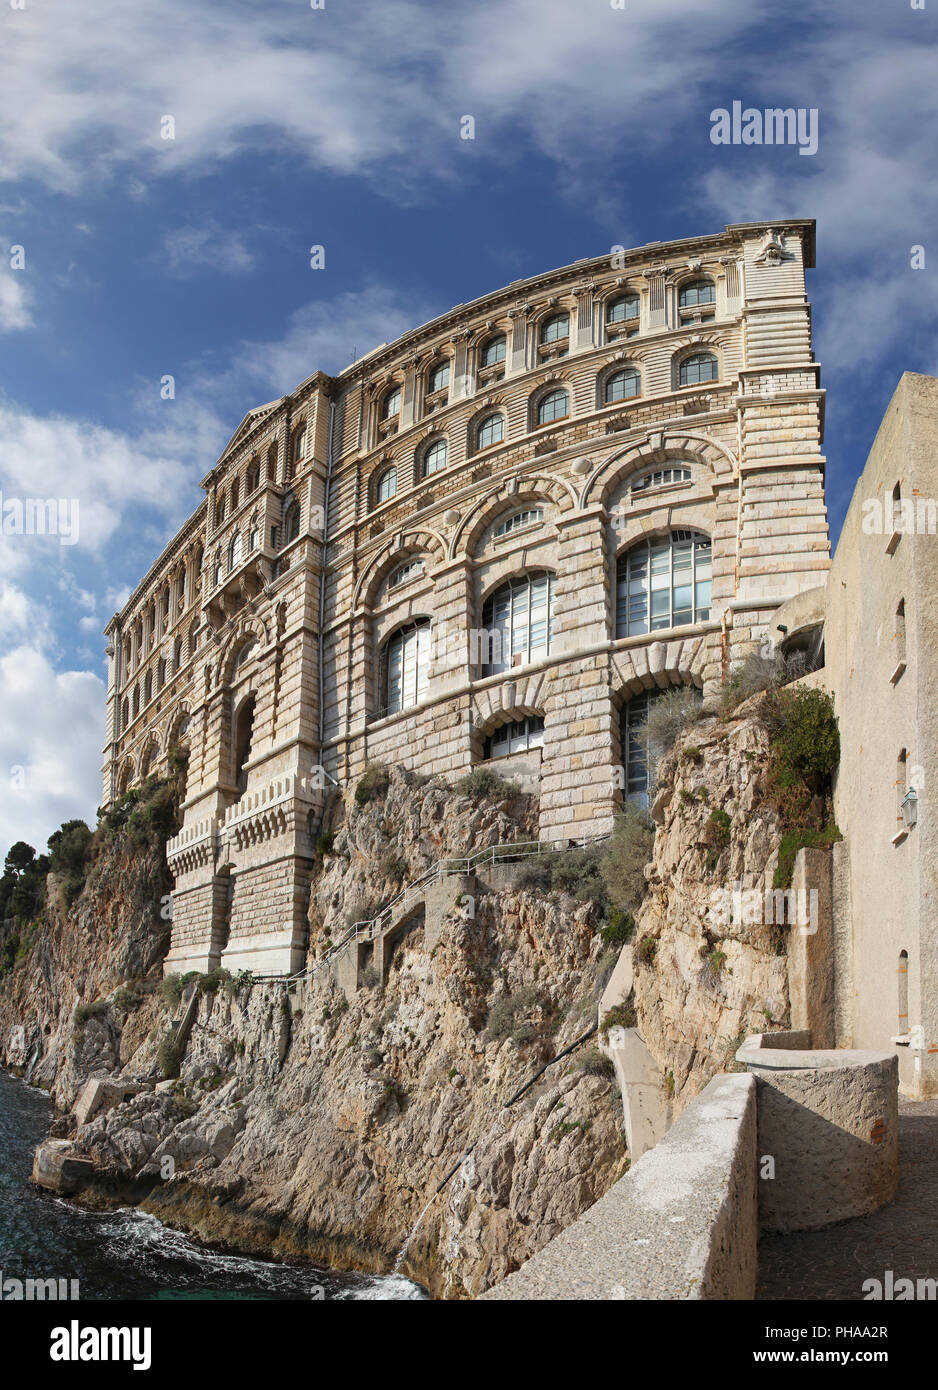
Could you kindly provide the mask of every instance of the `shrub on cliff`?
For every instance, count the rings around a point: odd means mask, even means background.
[[[673,746],[678,737],[688,725],[700,719],[702,714],[700,693],[693,685],[670,689],[650,702],[647,716],[641,728],[639,739],[644,749],[649,776],[649,784],[653,786],[655,780],[654,773],[659,761]]]
[[[653,857],[654,826],[648,813],[642,808],[628,803],[616,820],[612,836],[601,853],[600,868],[608,898],[623,914],[636,915],[647,891],[644,869]]]
[[[807,847],[827,848],[842,837],[831,816],[831,779],[839,763],[840,751],[839,729],[831,695],[821,690],[799,687],[779,691],[768,701],[765,718],[770,734],[769,784],[784,829],[772,887],[787,889],[791,884],[795,859],[800,849]]]
[[[84,886],[91,861],[92,832],[83,820],[75,819],[65,823],[48,838],[49,868],[59,879],[61,896],[65,908],[70,907]]]
[[[355,801],[357,805],[363,806],[376,799],[383,798],[386,794],[389,786],[390,776],[388,768],[383,765],[375,763],[367,765],[355,789]]]
[[[478,801],[488,798],[495,799],[503,799],[515,796],[519,793],[518,785],[503,778],[491,769],[481,767],[477,767],[456,782],[454,788],[458,795]]]

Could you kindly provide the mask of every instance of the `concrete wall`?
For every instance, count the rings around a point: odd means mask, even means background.
[[[842,740],[841,764],[835,790],[835,816],[848,844],[835,863],[838,874],[835,978],[838,1046],[890,1051],[898,1056],[901,1090],[916,1097],[938,1096],[938,937],[933,924],[938,896],[938,821],[934,788],[938,787],[938,610],[934,597],[938,543],[933,516],[914,517],[915,530],[903,532],[904,514],[889,518],[894,487],[915,510],[938,499],[938,379],[905,373],[890,403],[849,509],[827,584],[823,684],[833,692]],[[906,834],[899,807],[902,796],[899,751],[906,751],[905,778],[918,791],[918,824]],[[900,1004],[900,952],[907,952],[908,1008]],[[905,639],[896,613],[901,600],[905,605]]]
[[[755,1291],[757,1254],[756,1133],[756,1089],[753,1077],[736,1075],[715,1077],[683,1113],[659,1144],[645,1155],[594,1206],[507,1279],[481,1296],[487,1300],[752,1299]]]

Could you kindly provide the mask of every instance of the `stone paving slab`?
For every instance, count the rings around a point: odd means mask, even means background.
[[[918,1102],[899,1099],[899,1185],[896,1199],[870,1215],[842,1222],[819,1231],[760,1236],[756,1298],[763,1300],[863,1300],[863,1281],[873,1278],[883,1281],[888,1269],[896,1279],[938,1278],[938,1100]]]

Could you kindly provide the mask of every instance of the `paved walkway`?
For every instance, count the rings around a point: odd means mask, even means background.
[[[892,1270],[896,1278],[938,1278],[938,1101],[916,1102],[899,1099],[899,1184],[896,1200],[872,1214],[814,1232],[760,1236],[757,1299],[862,1300],[862,1283],[869,1278],[883,1279],[886,1270]]]

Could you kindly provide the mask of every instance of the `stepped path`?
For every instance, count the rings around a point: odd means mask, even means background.
[[[938,1278],[938,1100],[919,1102],[900,1099],[899,1138],[899,1182],[896,1200],[874,1213],[813,1232],[762,1235],[759,1242],[758,1300],[863,1300],[863,1281],[876,1278],[882,1282],[890,1269],[896,1279]]]

